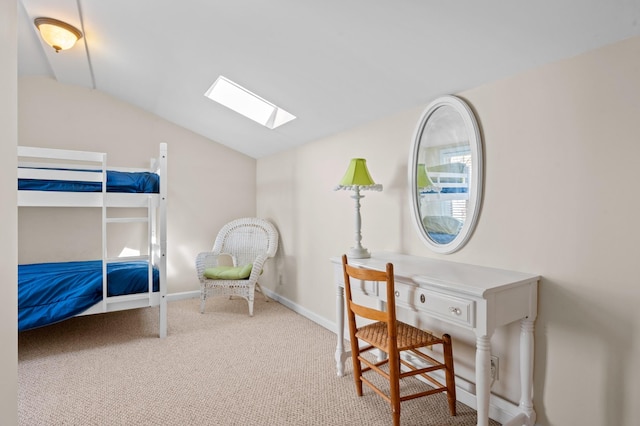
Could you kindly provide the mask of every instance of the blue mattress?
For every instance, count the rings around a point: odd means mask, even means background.
[[[431,240],[439,244],[447,244],[454,240],[457,235],[453,234],[442,233],[434,232],[428,232],[428,235]]]
[[[107,171],[107,192],[132,193],[159,193],[159,175],[149,172],[131,172]],[[57,180],[22,179],[18,179],[18,190],[56,191],[63,192],[102,192],[102,184],[98,182],[65,181]]]
[[[102,260],[18,265],[18,330],[22,331],[62,321],[81,313],[102,300]],[[113,263],[107,265],[108,283],[108,296],[114,296],[148,292],[148,263],[144,261],[133,261],[131,262]],[[159,271],[153,268],[153,291],[159,290]]]
[[[425,190],[421,191],[421,194],[425,194],[452,193],[468,193],[468,188],[464,187],[444,187],[437,190]]]

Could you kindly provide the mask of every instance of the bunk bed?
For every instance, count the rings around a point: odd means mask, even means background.
[[[18,327],[20,331],[47,325],[77,316],[154,306],[159,306],[159,336],[163,339],[167,335],[166,269],[167,144],[160,143],[158,158],[152,159],[150,169],[116,168],[107,165],[107,153],[89,152],[18,146],[18,190],[17,199],[19,207],[64,207],[101,209],[102,258],[96,260],[30,264],[18,265]],[[107,248],[108,226],[112,223],[144,223],[147,227],[147,248],[142,251],[143,255],[108,257]],[[141,211],[145,213],[128,217],[110,214],[119,209],[124,212]]]

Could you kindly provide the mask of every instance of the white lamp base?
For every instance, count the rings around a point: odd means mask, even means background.
[[[351,247],[347,255],[348,257],[356,259],[370,258],[371,256],[370,252],[365,248],[361,247]]]

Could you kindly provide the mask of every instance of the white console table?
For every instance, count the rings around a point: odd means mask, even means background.
[[[535,275],[447,261],[379,251],[367,259],[349,259],[350,265],[377,270],[385,270],[386,263],[390,262],[394,264],[396,303],[398,307],[411,309],[422,315],[432,317],[474,331],[476,338],[476,397],[478,418],[477,425],[487,426],[489,417],[491,337],[496,328],[516,321],[521,321],[520,348],[520,370],[521,396],[517,416],[503,424],[534,426],[536,416],[533,405],[533,385],[534,323],[537,312],[537,287],[540,277]],[[351,354],[344,349],[344,281],[340,256],[330,259],[334,266],[334,276],[337,292],[337,345],[335,355],[339,377],[344,375],[344,362]],[[380,303],[386,303],[386,293],[373,282],[362,282],[360,288],[362,293],[375,299]]]

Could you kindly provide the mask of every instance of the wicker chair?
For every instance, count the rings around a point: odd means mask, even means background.
[[[396,320],[395,307],[393,264],[388,263],[385,271],[381,271],[359,268],[348,265],[347,256],[343,254],[342,258],[345,288],[347,296],[347,308],[355,383],[358,397],[363,395],[363,382],[391,405],[394,426],[400,426],[400,403],[404,401],[446,391],[451,416],[456,416],[456,392],[451,338],[446,333],[441,337]],[[382,311],[354,303],[352,298],[351,283],[352,278],[356,280],[382,282],[386,289],[387,311]],[[430,382],[434,387],[426,387],[421,391],[414,389],[414,393],[401,394],[400,383],[403,378],[417,375]],[[418,349],[442,344],[444,362],[440,362]],[[388,391],[381,390],[379,382],[368,376],[374,371],[388,381]],[[445,370],[446,385],[442,384],[428,374],[437,370]],[[385,353],[387,357],[373,356],[365,353],[376,349]],[[370,320],[360,326],[356,321],[356,317]],[[366,346],[360,348],[359,341],[365,342]],[[407,357],[402,356],[402,352],[407,352]],[[401,372],[401,366],[406,368]]]
[[[263,267],[267,259],[272,258],[276,253],[278,245],[278,233],[275,227],[268,221],[257,218],[241,218],[226,224],[217,235],[212,251],[199,253],[196,259],[197,274],[201,285],[201,302],[200,311],[204,314],[206,299],[213,296],[240,296],[247,300],[249,308],[249,315],[253,316],[254,295],[256,287],[267,299],[258,283],[258,279],[263,271]],[[252,264],[250,275],[245,279],[211,279],[206,276],[212,269],[226,264],[236,267]]]

